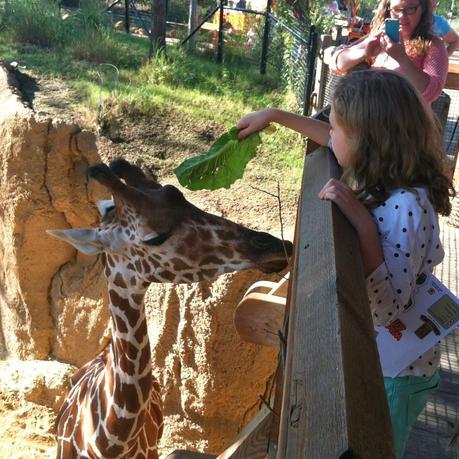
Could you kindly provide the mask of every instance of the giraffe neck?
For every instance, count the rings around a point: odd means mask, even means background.
[[[107,276],[108,280],[109,306],[112,318],[112,340],[107,358],[105,393],[107,397],[107,405],[106,420],[107,430],[121,442],[127,444],[138,432],[143,423],[153,383],[150,345],[148,337],[147,325],[143,300],[148,285],[137,279],[127,268],[113,271]]]

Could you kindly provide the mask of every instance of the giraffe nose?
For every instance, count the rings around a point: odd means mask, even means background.
[[[254,253],[254,259],[258,259],[258,266],[265,272],[276,272],[280,271],[286,267],[293,250],[293,246],[291,242],[281,240],[267,233],[258,233],[250,239],[250,244]]]

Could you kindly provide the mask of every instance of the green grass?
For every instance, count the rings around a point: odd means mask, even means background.
[[[278,87],[275,75],[260,76],[256,65],[246,63],[237,56],[231,57],[230,50],[225,50],[226,56],[224,65],[177,48],[168,47],[167,56],[157,56],[148,62],[148,40],[118,32],[112,32],[90,15],[91,22],[83,17],[73,18],[62,21],[54,16],[51,21],[61,21],[53,30],[56,37],[39,46],[30,43],[30,37],[40,35],[40,24],[27,35],[21,35],[11,26],[0,32],[0,54],[5,61],[16,61],[36,78],[53,78],[62,80],[79,94],[81,105],[97,113],[99,121],[110,123],[111,118],[147,116],[151,113],[179,113],[191,120],[199,126],[214,122],[229,130],[243,114],[263,107],[274,106],[290,109],[295,105]],[[303,153],[303,145],[298,135],[280,128],[274,136],[266,136],[260,152],[260,176],[274,178],[283,175],[293,184],[298,182],[301,173]]]

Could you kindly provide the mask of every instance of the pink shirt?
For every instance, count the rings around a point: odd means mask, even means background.
[[[438,98],[446,82],[448,71],[448,55],[442,40],[437,37],[433,37],[431,45],[425,54],[421,56],[409,56],[412,62],[429,77],[429,81],[426,87],[421,94],[424,100],[430,104]],[[393,70],[402,74],[398,62],[392,58],[385,52],[381,52],[375,59],[370,68]],[[342,73],[336,67],[336,59],[332,59],[331,68],[335,73]]]

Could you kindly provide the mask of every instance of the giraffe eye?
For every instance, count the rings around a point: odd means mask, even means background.
[[[255,249],[264,250],[269,249],[267,248],[272,247],[276,240],[273,236],[267,233],[262,232],[258,232],[255,236],[251,238],[250,242],[251,244]]]
[[[158,246],[162,244],[171,236],[170,232],[166,233],[162,233],[156,236],[142,241],[144,243],[151,246]]]
[[[103,221],[107,221],[109,220],[111,216],[113,211],[115,210],[115,205],[104,208],[104,212],[102,218]]]

